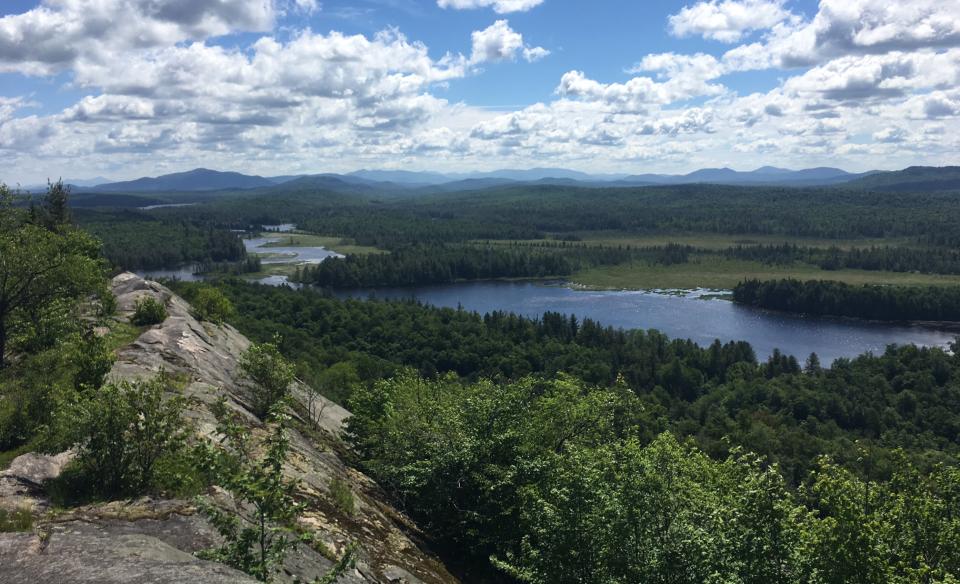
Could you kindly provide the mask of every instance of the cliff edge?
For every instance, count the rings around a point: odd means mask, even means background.
[[[195,558],[194,552],[218,544],[218,534],[189,500],[143,498],[90,505],[71,509],[52,509],[44,490],[44,482],[57,476],[72,455],[68,452],[53,457],[30,453],[16,458],[8,469],[0,473],[0,509],[31,509],[36,519],[32,532],[0,534],[0,583],[147,582],[156,584],[250,582],[254,579],[223,565]],[[312,533],[321,545],[301,545],[287,557],[278,581],[311,580],[326,573],[350,543],[358,544],[356,565],[337,581],[344,583],[457,584],[457,579],[427,550],[415,524],[391,506],[383,491],[367,476],[344,463],[347,448],[339,436],[349,412],[321,397],[310,415],[306,407],[296,409],[289,435],[291,446],[284,474],[299,481],[298,497],[308,508],[299,521],[301,528]],[[248,388],[239,371],[238,359],[251,343],[233,327],[197,321],[186,302],[161,285],[126,272],[113,278],[112,289],[118,301],[118,320],[128,320],[137,299],[147,295],[164,301],[169,315],[163,323],[146,329],[134,342],[120,349],[108,378],[116,381],[155,377],[161,370],[183,381],[182,394],[188,405],[183,417],[199,437],[214,437],[216,420],[210,408],[222,397],[228,408],[241,415],[253,436],[265,432],[262,424],[250,411]],[[351,514],[338,509],[330,492],[333,481],[350,486],[356,507]],[[299,384],[293,388],[293,397],[305,405],[308,392]],[[230,506],[229,496],[222,491],[209,494],[222,506]]]

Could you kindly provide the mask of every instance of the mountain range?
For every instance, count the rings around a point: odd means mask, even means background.
[[[374,194],[380,192],[447,192],[477,190],[511,185],[542,184],[589,187],[619,187],[694,184],[756,185],[804,187],[842,185],[854,188],[884,191],[931,191],[960,189],[960,167],[928,167],[916,166],[898,171],[873,171],[862,173],[850,173],[838,168],[822,167],[794,170],[765,166],[752,171],[738,171],[728,168],[708,168],[681,175],[659,174],[592,174],[561,168],[507,169],[488,172],[464,173],[444,173],[398,170],[361,170],[345,174],[326,173],[267,177],[199,168],[189,171],[127,181],[94,184],[98,179],[70,182],[75,191],[86,193],[145,193],[221,191],[263,189],[283,185],[284,190],[321,189],[346,193]]]

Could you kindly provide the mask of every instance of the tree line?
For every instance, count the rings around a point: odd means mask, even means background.
[[[174,220],[159,220],[146,213],[136,211],[96,212],[81,210],[78,214],[78,221],[81,226],[102,241],[104,255],[113,265],[127,270],[173,268],[189,264],[208,264],[229,263],[238,266],[248,258],[242,241],[236,233],[227,228],[211,224],[200,224],[188,219]]]
[[[778,351],[760,362],[748,342],[713,343],[704,348],[688,340],[668,338],[657,331],[621,330],[551,312],[535,320],[499,311],[482,316],[468,311],[432,307],[414,302],[342,299],[311,290],[298,291],[233,281],[217,284],[237,309],[231,322],[254,340],[267,341],[279,332],[282,351],[298,364],[298,375],[340,404],[348,404],[355,390],[396,376],[409,367],[428,380],[452,374],[468,383],[486,379],[505,384],[532,375],[548,379],[564,374],[592,387],[624,387],[638,399],[645,415],[636,423],[647,440],[666,430],[692,440],[711,457],[723,458],[737,445],[777,462],[788,484],[797,485],[815,465],[818,454],[828,454],[844,465],[856,463],[854,443],[858,441],[877,461],[869,470],[871,479],[888,478],[895,465],[891,458],[892,448],[903,448],[911,460],[925,471],[938,461],[954,461],[960,449],[960,358],[938,349],[894,347],[883,353],[821,365],[815,354],[799,360]],[[202,285],[176,282],[176,290],[190,300]]]
[[[850,317],[890,321],[919,320],[948,321],[960,321],[960,287],[950,286],[909,286],[853,285],[830,281],[804,281],[791,279],[766,281],[748,280],[740,283],[733,289],[733,297],[735,302],[761,308],[806,314]]]
[[[660,263],[685,262],[692,248],[674,244],[661,247],[641,248],[598,246],[562,242],[558,243],[497,245],[483,244],[458,245],[448,244],[404,246],[386,254],[352,255],[341,258],[330,258],[316,265],[298,268],[294,281],[330,288],[353,288],[403,286],[450,283],[462,280],[477,280],[503,278],[537,278],[567,276],[578,270],[597,265],[610,265],[633,261],[646,261]]]
[[[873,246],[865,248],[842,249],[838,247],[820,248],[802,246],[787,243],[778,245],[737,245],[721,252],[728,257],[771,264],[786,265],[799,262],[816,265],[824,270],[857,269],[876,271],[913,272],[944,274],[960,274],[960,249],[947,247]]]

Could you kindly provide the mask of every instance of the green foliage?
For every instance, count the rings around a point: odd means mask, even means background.
[[[356,563],[358,544],[352,543],[345,549],[344,553],[336,562],[329,572],[323,576],[314,580],[312,584],[333,584],[350,569],[354,567]]]
[[[117,357],[109,349],[106,339],[90,332],[83,336],[82,341],[76,344],[74,359],[76,366],[76,372],[74,376],[74,385],[76,389],[99,389]]]
[[[51,188],[47,201],[52,211],[41,224],[33,223],[31,216],[15,205],[17,197],[4,186],[0,185],[0,264],[0,369],[6,365],[7,353],[10,348],[19,353],[33,353],[50,348],[66,330],[75,325],[75,311],[80,300],[101,288],[104,275],[102,262],[99,258],[99,243],[89,235],[64,223],[66,215],[57,210],[62,202],[52,202],[53,197],[66,194]]]
[[[242,507],[251,509],[249,520],[237,514],[229,513],[201,501],[201,508],[225,540],[220,548],[203,552],[201,557],[222,562],[247,573],[262,581],[270,581],[288,553],[299,541],[290,526],[304,509],[294,498],[297,483],[283,477],[283,467],[290,446],[286,431],[287,417],[282,411],[282,402],[272,410],[269,423],[270,429],[262,456],[254,456],[247,430],[225,415],[221,415],[218,432],[226,438],[220,445],[205,445],[202,458],[208,468],[213,470],[216,483],[225,488]]]
[[[394,379],[381,381],[368,388],[359,388],[349,406],[353,416],[347,421],[350,437],[367,470],[447,549],[460,554],[469,561],[478,562],[501,550],[501,542],[519,540],[520,496],[525,484],[540,472],[546,459],[575,445],[599,445],[600,441],[629,431],[623,426],[629,420],[632,424],[644,416],[631,394],[622,388],[587,390],[583,385],[565,376],[552,381],[526,378],[514,384],[498,385],[484,380],[475,384],[461,383],[451,376],[433,382],[405,372]]]
[[[790,279],[769,281],[748,280],[737,285],[734,290],[734,300],[740,303],[770,309],[819,315],[844,316],[880,320],[929,320],[960,321],[960,287],[931,286],[925,287],[903,286],[878,286],[874,285],[854,286],[834,281],[803,281]]]
[[[97,297],[99,301],[99,306],[98,315],[102,317],[110,317],[116,315],[117,305],[117,300],[110,289],[106,282],[97,293]]]
[[[551,312],[535,320],[504,313],[484,315],[405,302],[342,300],[316,293],[227,281],[218,285],[239,309],[234,324],[253,340],[269,340],[276,331],[283,335],[282,352],[300,365],[298,371],[310,385],[345,405],[353,391],[409,366],[430,379],[451,372],[468,381],[489,378],[501,383],[534,374],[550,377],[562,372],[593,386],[613,387],[620,378],[650,414],[645,430],[650,437],[668,429],[683,437],[691,437],[713,458],[725,458],[738,445],[778,463],[789,485],[802,483],[820,454],[830,454],[841,465],[856,462],[851,444],[858,439],[878,461],[870,470],[872,478],[889,478],[895,463],[884,452],[898,445],[924,471],[941,461],[956,461],[960,450],[960,359],[940,349],[905,346],[840,362],[808,376],[794,356],[778,353],[758,364],[749,343],[714,343],[704,348],[686,340],[670,339],[655,331],[621,331]],[[327,369],[340,363],[351,364],[360,383],[325,385]],[[188,290],[196,285],[179,283],[176,290]]]
[[[350,255],[343,258],[330,258],[314,266],[305,266],[299,273],[299,280],[325,287],[338,288],[397,286],[449,283],[461,280],[476,280],[502,278],[538,278],[570,275],[576,270],[598,265],[612,265],[655,254],[660,249],[646,250],[646,254],[629,249],[571,244],[562,242],[531,245],[413,245],[396,248],[389,254]]]
[[[30,442],[43,426],[50,423],[58,401],[74,393],[78,368],[84,361],[79,355],[98,352],[83,345],[93,337],[71,332],[60,339],[57,345],[36,353],[21,355],[16,363],[0,372],[0,449],[12,448]],[[90,370],[90,379],[96,378],[96,372]]]
[[[355,497],[352,490],[347,482],[339,478],[335,478],[330,482],[329,489],[331,498],[335,507],[347,516],[352,516],[355,512]]]
[[[199,289],[191,300],[192,306],[198,319],[213,322],[219,324],[234,314],[234,309],[228,298],[218,288],[208,287],[204,287]]]
[[[33,526],[33,518],[29,509],[23,508],[11,510],[0,508],[0,533],[9,532],[23,532],[31,530]]]
[[[237,235],[228,228],[195,222],[189,218],[169,221],[157,217],[154,213],[130,210],[104,211],[77,210],[77,219],[79,224],[103,241],[103,255],[114,265],[124,269],[154,269],[192,264],[232,264],[244,261],[247,257],[243,243]]]
[[[151,296],[143,296],[135,302],[135,311],[131,318],[131,322],[135,325],[140,326],[148,326],[162,323],[167,317],[167,311],[164,302]]]
[[[253,412],[260,418],[265,418],[272,408],[288,395],[290,387],[294,380],[295,367],[282,356],[278,348],[280,339],[276,338],[270,343],[254,344],[241,356],[240,367],[244,374],[252,383]]]
[[[640,434],[645,425],[642,405],[623,390],[586,387],[570,379],[547,381],[528,379],[505,385],[460,383],[453,378],[435,382],[405,375],[356,393],[348,430],[364,466],[446,550],[480,571],[487,562],[519,581],[539,584],[632,582],[675,583],[732,582],[750,583],[951,582],[960,576],[960,513],[960,469],[943,465],[923,474],[899,454],[889,480],[869,482],[823,458],[798,492],[789,488],[777,466],[737,449],[724,460],[716,460],[667,432],[651,439]],[[862,464],[877,464],[867,453]]]
[[[55,490],[63,497],[76,501],[92,498],[111,498],[161,491],[160,485],[170,485],[170,479],[163,471],[178,466],[171,460],[185,456],[186,429],[182,418],[183,402],[179,396],[165,396],[169,389],[169,379],[162,375],[150,380],[107,384],[95,390],[89,389],[63,400],[46,440],[46,449],[54,453],[71,446],[77,448],[77,456]]]

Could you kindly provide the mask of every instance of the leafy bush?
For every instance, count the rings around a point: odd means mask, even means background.
[[[74,353],[73,359],[77,370],[74,377],[74,386],[78,389],[88,388],[97,389],[102,385],[105,377],[109,372],[115,360],[115,356],[108,349],[106,340],[89,332],[81,338]]]
[[[217,323],[221,323],[226,319],[233,315],[234,311],[233,306],[229,300],[219,289],[211,287],[202,287],[191,301],[196,316],[198,319]]]
[[[167,311],[164,303],[150,296],[144,296],[136,301],[134,313],[131,319],[132,323],[138,326],[147,326],[162,323],[167,317]]]
[[[352,490],[346,481],[339,478],[334,478],[330,484],[330,495],[336,508],[348,516],[352,516],[355,512],[355,498]]]
[[[289,447],[286,426],[287,419],[279,405],[272,411],[270,418],[271,432],[267,438],[265,452],[258,458],[253,456],[248,431],[226,415],[221,401],[218,431],[226,439],[216,446],[209,444],[202,446],[202,461],[217,474],[215,482],[230,492],[236,500],[253,510],[253,519],[249,521],[201,501],[199,505],[201,510],[210,520],[223,538],[224,542],[219,548],[203,551],[197,555],[203,558],[222,562],[264,581],[269,581],[277,567],[281,565],[289,550],[296,546],[299,539],[287,525],[293,522],[304,509],[293,497],[298,483],[283,478],[283,467]]]
[[[289,387],[294,379],[295,367],[281,355],[277,346],[279,339],[275,338],[273,343],[254,344],[241,356],[240,365],[242,371],[253,383],[252,395],[253,399],[253,411],[261,419],[265,418],[273,406],[288,395]]]
[[[89,498],[127,496],[166,490],[184,479],[180,472],[183,466],[174,460],[188,456],[185,447],[186,433],[182,419],[183,401],[179,396],[166,398],[170,378],[162,375],[151,380],[105,385],[98,390],[77,395],[58,409],[57,418],[46,441],[46,451],[58,451],[73,445],[77,450],[77,457],[68,467],[53,490],[66,502],[76,502]]]

